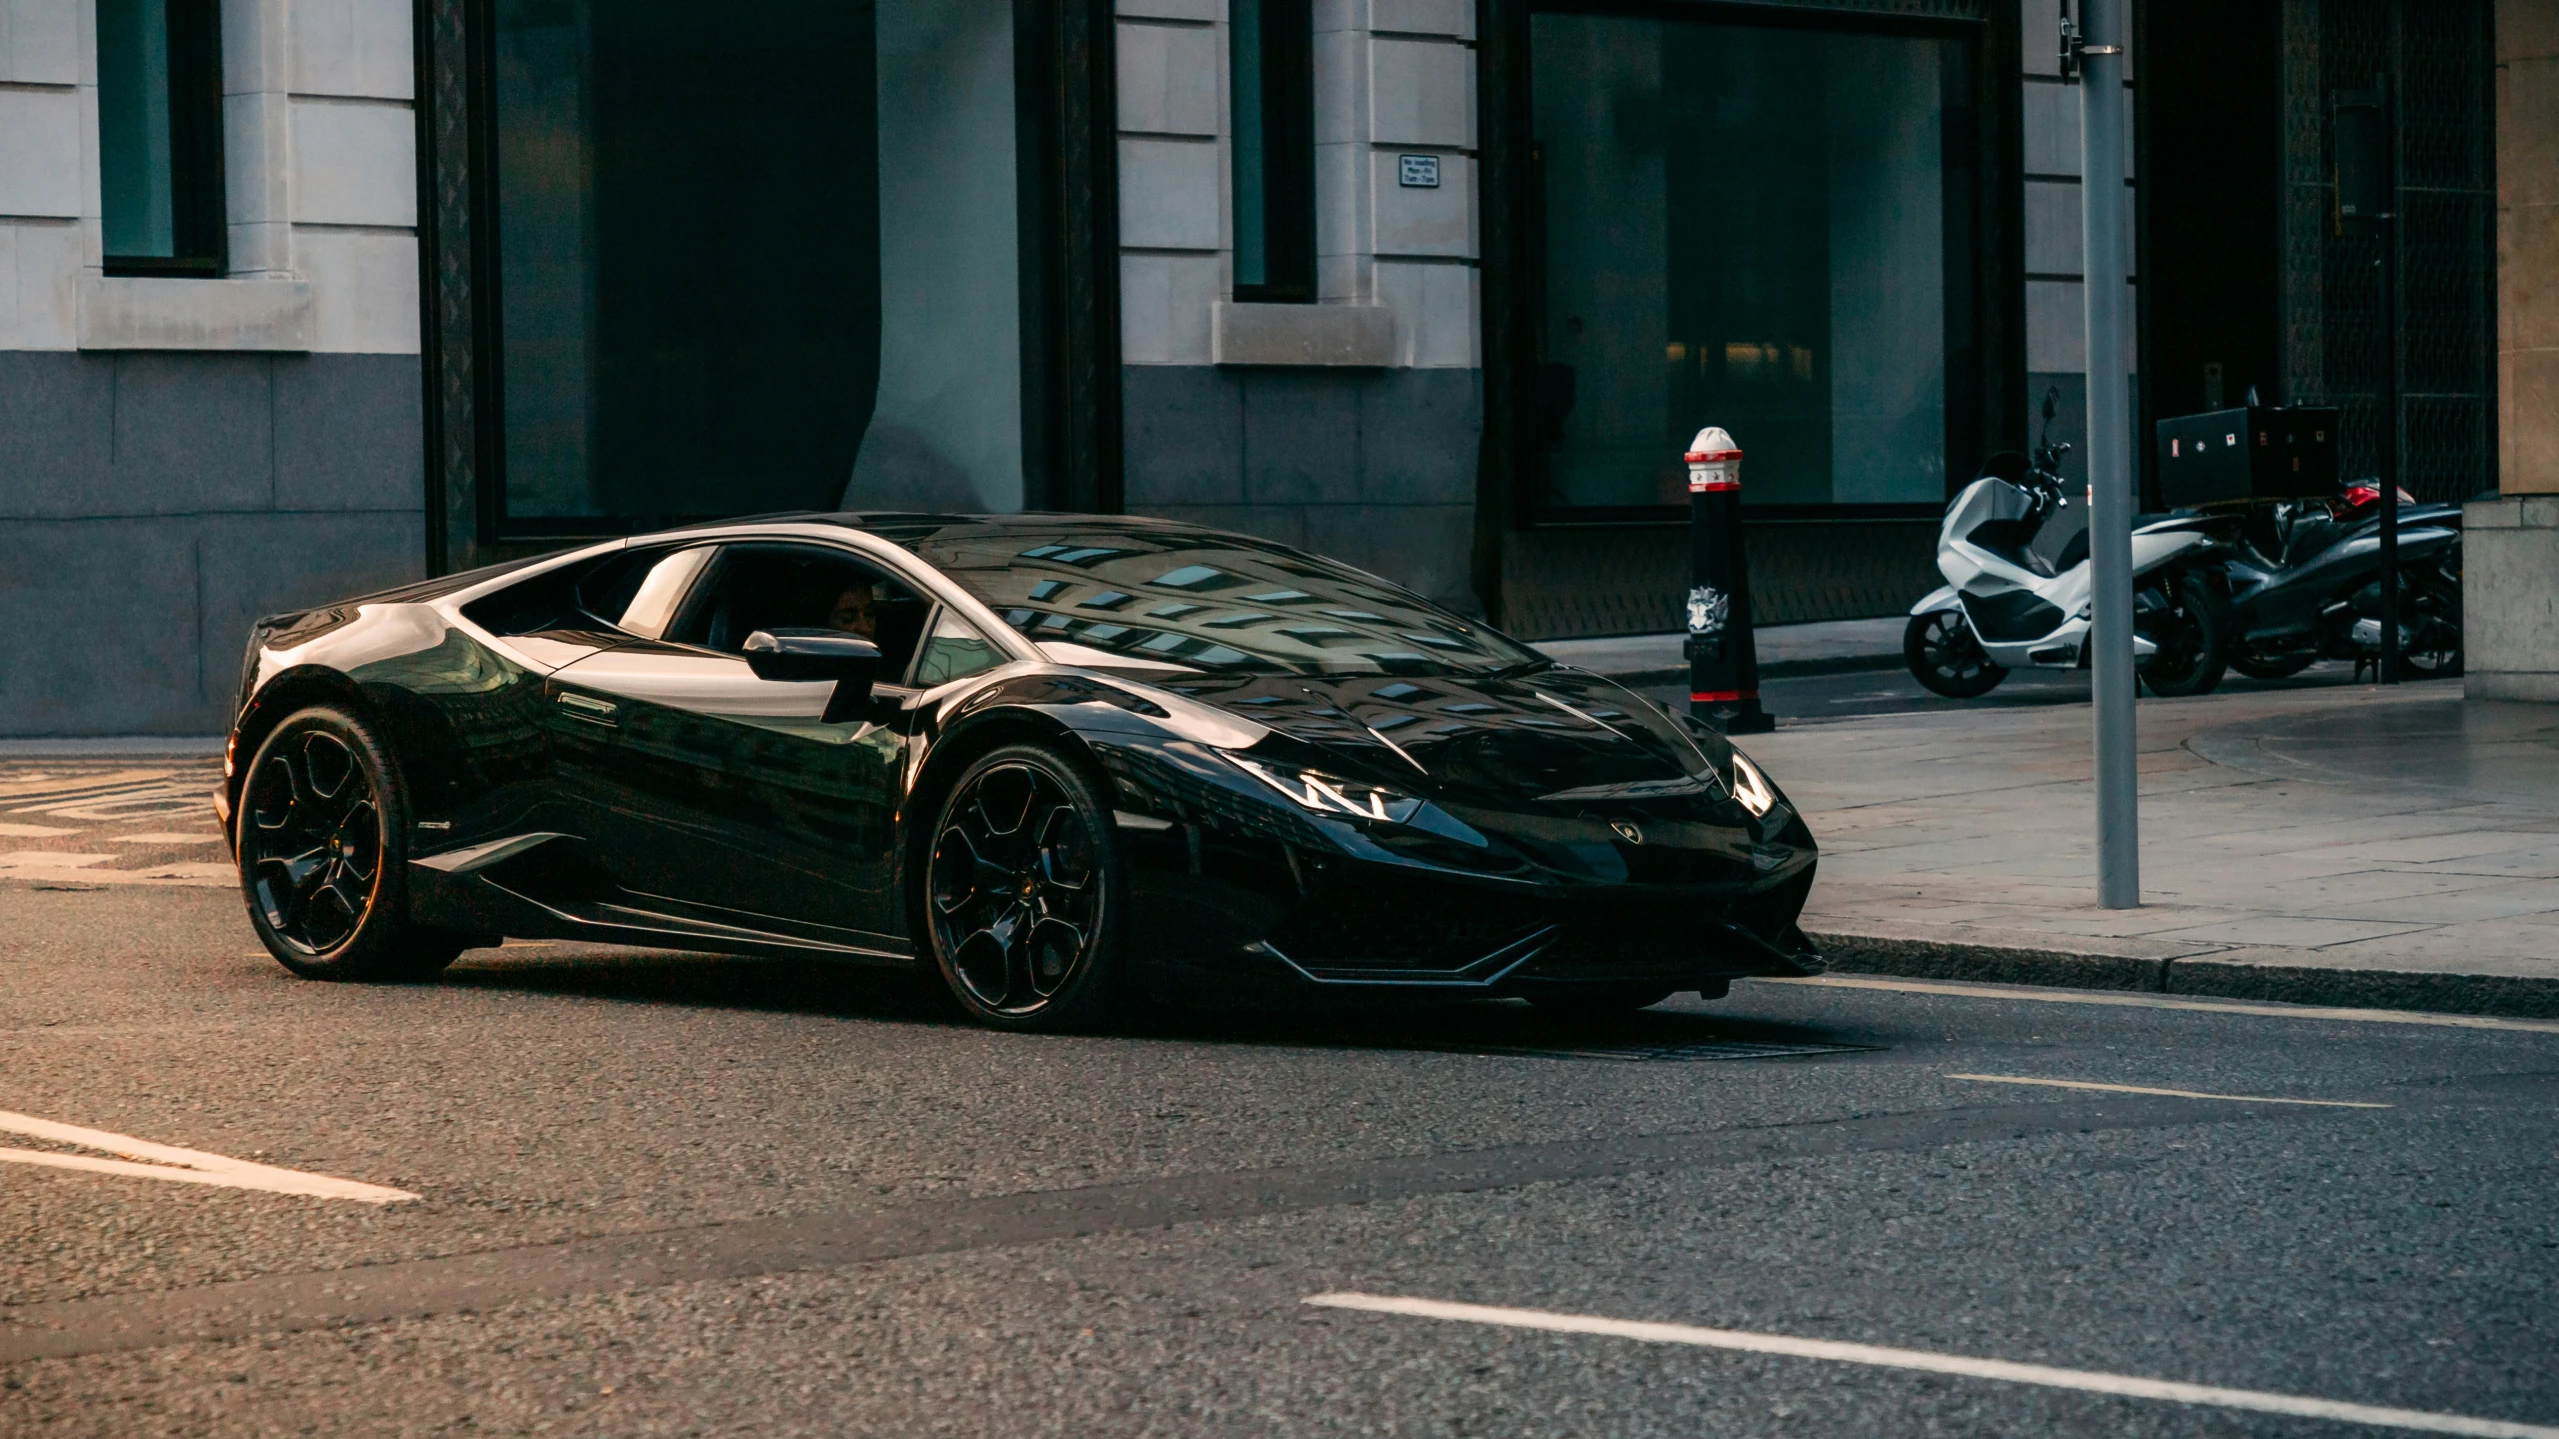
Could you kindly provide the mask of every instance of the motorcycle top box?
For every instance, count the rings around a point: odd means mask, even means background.
[[[2249,406],[2157,421],[2158,496],[2165,508],[2184,509],[2257,501],[2328,498],[2338,490],[2338,410],[2334,408]]]

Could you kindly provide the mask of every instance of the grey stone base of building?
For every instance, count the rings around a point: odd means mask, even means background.
[[[1146,365],[1123,368],[1124,501],[1127,511],[1242,531],[1343,559],[1464,611],[1481,612],[1469,579],[1481,424],[1480,372],[1466,368],[1363,370]]]
[[[1503,537],[1501,623],[1510,632],[1535,640],[1672,632],[1685,628],[1684,599],[1691,581],[1690,533],[1683,523],[1548,526],[1516,531]],[[1916,600],[1943,583],[1934,565],[1936,520],[1750,520],[1745,510],[1744,541],[1754,624],[1769,625],[1845,620],[1902,614]]]
[[[418,578],[424,569],[420,364],[415,356],[0,352],[0,654],[0,736],[201,735],[226,728],[249,626],[255,618]]]
[[[2559,702],[2559,495],[2504,497],[2470,503],[2464,509],[2463,570],[2465,693],[2470,698]]]

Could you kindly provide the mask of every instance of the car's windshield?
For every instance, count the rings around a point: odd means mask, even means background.
[[[1230,534],[1103,525],[1060,525],[1050,532],[1028,524],[947,526],[900,540],[1035,641],[1079,647],[1150,668],[1170,664],[1201,670],[1326,674],[1486,672],[1540,665],[1543,657],[1387,581],[1286,547]],[[1108,663],[1078,654],[1078,663]]]

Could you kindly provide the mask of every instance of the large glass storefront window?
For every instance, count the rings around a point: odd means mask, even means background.
[[[1024,502],[1020,206],[1017,171],[1016,71],[1012,0],[877,0],[880,321],[878,399],[843,501],[848,508],[971,512],[1019,510]]]
[[[493,0],[496,242],[505,519],[521,530],[568,522],[576,528],[833,504],[849,472],[877,378],[871,46],[867,7],[798,0],[714,10],[670,0]]]
[[[1021,507],[1023,456],[1012,0],[786,0],[729,9],[654,0],[491,0],[489,41],[495,224],[490,249],[500,534],[626,531],[691,518],[838,506],[1006,511]]]
[[[1969,89],[1965,46],[1928,36],[1553,12],[1531,18],[1533,147],[1542,254],[1537,321],[1543,422],[1542,510],[1627,513],[1686,502],[1681,450],[1701,425],[1722,424],[1746,450],[1744,497],[1758,506],[1939,505],[1946,495],[1949,348],[1946,215],[1964,213],[1967,166],[1947,164],[1946,104]]]

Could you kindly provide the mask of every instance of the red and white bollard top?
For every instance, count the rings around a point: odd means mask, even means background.
[[[1719,426],[1711,426],[1698,432],[1684,457],[1689,476],[1689,488],[1692,493],[1738,490],[1740,486],[1739,474],[1743,453],[1728,432]]]

